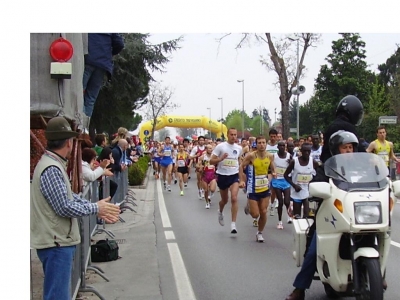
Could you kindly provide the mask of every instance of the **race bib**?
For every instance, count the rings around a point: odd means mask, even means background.
[[[164,156],[171,156],[171,150],[164,150]]]
[[[257,188],[261,188],[268,187],[268,183],[269,183],[267,176],[263,175],[259,176],[256,176],[255,179],[255,187]]]
[[[185,167],[186,165],[184,160],[179,160],[177,161],[178,167]]]
[[[283,176],[286,170],[286,168],[280,167],[275,167],[276,174],[279,176]]]
[[[228,167],[228,168],[232,167],[233,168],[238,166],[238,160],[236,159],[224,159],[222,163],[223,168],[224,167]]]
[[[383,153],[378,153],[378,156],[382,158],[384,161],[385,162],[389,162],[389,155],[385,152]]]
[[[312,179],[312,175],[310,174],[305,174],[299,173],[297,176],[297,183],[304,184],[308,184]]]

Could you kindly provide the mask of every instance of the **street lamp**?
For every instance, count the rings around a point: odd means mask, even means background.
[[[288,39],[292,41],[296,41],[297,43],[297,61],[296,80],[296,88],[298,92],[299,90],[299,72],[300,68],[299,63],[299,38],[295,39],[289,37]],[[297,112],[296,116],[297,134],[297,139],[299,139],[299,93],[297,93]]]
[[[241,82],[242,84],[242,140],[244,137],[244,79],[242,80],[237,80],[237,82]]]
[[[277,114],[276,109],[278,108],[275,108],[275,122],[273,123],[276,123],[276,112]]]
[[[223,123],[222,125],[223,119],[223,99],[222,97],[217,99],[221,101],[221,121],[220,119],[221,125],[221,138],[223,135]]]
[[[209,110],[209,130],[208,128],[209,132],[209,136],[211,140],[211,108],[208,107],[207,109]]]

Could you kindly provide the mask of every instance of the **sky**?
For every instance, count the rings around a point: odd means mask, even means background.
[[[178,108],[169,114],[186,116],[203,115],[208,117],[210,112],[207,108],[211,108],[211,119],[221,119],[221,109],[224,117],[231,111],[235,109],[242,110],[243,100],[243,84],[237,80],[244,80],[244,109],[249,116],[255,108],[264,107],[269,110],[270,119],[275,122],[275,109],[277,120],[281,110],[278,87],[273,84],[277,81],[276,73],[269,70],[259,62],[262,57],[268,60],[269,50],[266,44],[258,44],[254,42],[239,49],[234,49],[242,37],[242,33],[234,33],[217,42],[226,33],[177,33],[173,34],[163,33],[150,34],[149,42],[156,44],[183,36],[184,40],[180,44],[181,48],[171,54],[170,61],[165,68],[166,73],[153,72],[152,76],[164,86],[169,87],[174,93],[171,101],[178,104]],[[323,33],[320,42],[315,48],[309,48],[303,64],[307,69],[299,84],[306,88],[306,92],[299,97],[300,105],[306,102],[314,92],[314,84],[322,64],[327,64],[326,58],[332,51],[332,41],[342,38],[340,34],[328,33]],[[361,38],[366,44],[366,61],[371,71],[378,72],[377,66],[383,63],[394,53],[397,48],[396,44],[400,44],[400,33],[360,33]],[[293,56],[296,57],[296,42],[293,42]],[[277,34],[271,33],[273,37],[282,37],[282,33]],[[221,108],[221,101],[217,98],[223,98],[223,105]]]

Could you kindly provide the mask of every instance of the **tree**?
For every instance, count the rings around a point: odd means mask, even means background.
[[[170,137],[170,132],[167,128],[163,128],[157,131],[158,139],[160,141],[164,141],[166,137]]]
[[[375,78],[374,74],[367,69],[365,50],[365,43],[357,33],[342,33],[342,38],[332,42],[332,52],[327,56],[326,60],[328,64],[322,65],[315,84],[315,98],[311,105],[310,118],[314,123],[324,128],[335,118],[335,112],[338,102],[347,95],[355,95],[361,100],[366,110],[368,109],[368,101],[372,88],[372,84]]]
[[[398,45],[397,44],[397,49],[394,54],[387,59],[385,63],[378,65],[378,69],[380,72],[379,76],[380,80],[381,83],[387,86],[393,86],[394,82],[396,81],[396,77],[400,69],[400,46]]]
[[[194,128],[177,128],[178,135],[184,138],[188,137],[187,136],[191,137],[193,135],[197,135],[197,130]]]
[[[273,41],[270,33],[265,33],[266,40],[260,36],[261,40],[265,41],[269,48],[270,53],[269,60],[263,58],[259,61],[268,68],[268,70],[276,72],[278,79],[277,85],[279,85],[280,94],[279,98],[281,103],[282,129],[283,138],[286,139],[289,135],[290,128],[289,119],[289,105],[292,94],[292,89],[297,86],[297,79],[301,79],[304,66],[303,65],[306,53],[309,47],[314,47],[319,41],[321,36],[320,34],[306,33],[295,34],[292,36],[288,35],[281,39]],[[297,58],[292,54],[288,54],[295,43],[297,39],[302,46],[301,55],[299,52],[299,64],[297,67]]]
[[[166,87],[162,87],[161,84],[156,82],[150,84],[150,90],[146,98],[147,102],[145,109],[145,114],[147,119],[152,120],[152,124],[151,139],[153,139],[158,117],[165,115],[170,111],[174,109],[179,107],[179,105],[175,103],[171,102],[171,100],[173,93],[170,88]]]
[[[134,130],[138,124],[133,111],[139,109],[146,103],[146,96],[149,91],[149,84],[153,79],[149,71],[154,71],[165,72],[165,65],[171,60],[167,55],[179,49],[179,44],[183,38],[181,37],[177,39],[154,45],[148,42],[149,34],[131,33],[123,34],[125,42],[125,48],[120,54],[114,57],[114,70],[112,80],[105,83],[100,92],[95,105],[89,128],[91,138],[97,132],[105,132],[112,133],[116,132],[117,128],[122,126]]]
[[[237,109],[230,111],[227,115],[224,123],[227,127],[228,129],[231,128],[235,128],[237,129],[238,137],[241,138],[242,136],[242,111]],[[250,136],[250,132],[248,132],[248,129],[251,128],[251,123],[252,121],[250,117],[244,112],[244,136],[246,137]]]

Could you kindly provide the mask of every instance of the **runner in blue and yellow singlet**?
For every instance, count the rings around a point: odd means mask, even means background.
[[[269,202],[270,192],[269,188],[268,171],[270,167],[272,175],[275,179],[276,174],[273,154],[266,151],[266,139],[262,136],[256,137],[257,150],[248,154],[244,159],[239,168],[240,180],[240,188],[247,186],[247,193],[250,205],[250,213],[253,218],[258,218],[258,230],[256,236],[257,242],[265,242],[262,233],[267,220],[267,207]],[[244,169],[248,167],[247,176],[244,173]]]

